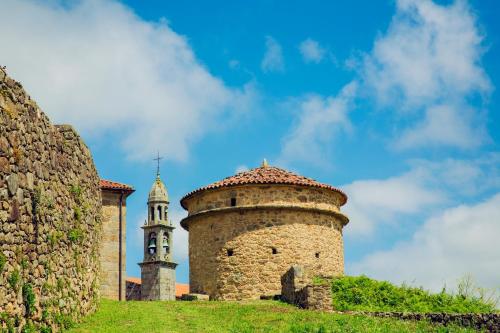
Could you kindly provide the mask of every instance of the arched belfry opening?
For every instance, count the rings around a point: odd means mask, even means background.
[[[144,258],[143,262],[139,264],[141,267],[141,298],[144,300],[175,300],[175,269],[177,264],[173,262],[172,249],[173,230],[175,229],[168,217],[168,209],[169,201],[167,189],[160,177],[159,166],[160,156],[155,159],[158,163],[156,178],[149,193],[147,202],[149,214],[148,219],[142,228],[144,231]]]

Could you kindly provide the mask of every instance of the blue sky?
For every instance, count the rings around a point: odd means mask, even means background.
[[[344,209],[352,220],[344,230],[346,272],[420,285],[437,290],[446,285],[453,288],[457,279],[469,273],[483,286],[500,288],[500,252],[496,243],[500,233],[500,103],[496,89],[500,75],[500,24],[496,16],[500,9],[497,1],[308,1],[218,1],[212,2],[146,1],[22,1],[0,0],[3,16],[0,26],[0,64],[6,66],[10,75],[20,81],[55,123],[71,123],[79,130],[92,151],[101,177],[133,185],[137,191],[128,199],[127,226],[127,274],[140,276],[138,264],[142,259],[142,239],[139,228],[146,215],[147,194],[155,176],[154,158],[157,149],[164,158],[160,169],[171,198],[171,217],[176,224],[185,215],[178,202],[190,190],[260,164],[263,160],[344,189],[350,198]],[[188,283],[187,234],[178,227],[175,242],[179,281]]]

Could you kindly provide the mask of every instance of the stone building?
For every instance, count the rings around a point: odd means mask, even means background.
[[[342,229],[348,222],[348,218],[340,211],[340,207],[346,203],[347,197],[343,192],[333,187],[279,168],[270,166],[265,161],[261,167],[237,174],[196,190],[182,197],[181,206],[188,211],[188,216],[181,221],[181,226],[189,232],[190,290],[195,293],[205,293],[214,299],[234,300],[245,299],[256,299],[278,295],[281,291],[281,277],[294,265],[303,265],[312,268],[315,274],[326,276],[342,275],[344,270]]]
[[[100,183],[102,202],[102,235],[100,247],[100,264],[101,268],[100,281],[101,296],[109,299],[118,300],[125,300],[126,296],[126,235],[126,200],[128,196],[134,192],[133,188],[127,185],[107,180],[100,179]]]
[[[174,228],[168,218],[168,209],[169,201],[166,187],[160,178],[158,170],[156,181],[153,184],[148,197],[148,218],[145,224],[142,228],[144,231],[144,258],[143,262],[139,264],[141,268],[141,300],[175,300],[175,292],[176,286],[175,269],[177,264],[173,262],[172,251],[172,241]]]

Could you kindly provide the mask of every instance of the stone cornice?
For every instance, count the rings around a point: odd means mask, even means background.
[[[188,222],[196,218],[225,213],[252,210],[289,210],[304,211],[323,214],[334,216],[340,220],[344,226],[349,222],[349,218],[344,214],[337,211],[323,209],[321,208],[299,206],[297,205],[245,205],[243,206],[228,207],[216,208],[197,212],[197,213],[190,215],[183,219],[180,223],[183,228],[188,231],[189,229]]]
[[[138,265],[142,267],[142,266],[154,264],[159,265],[161,266],[175,269],[176,268],[178,264],[174,262],[169,262],[161,260],[153,260],[155,261],[150,261],[138,263]]]

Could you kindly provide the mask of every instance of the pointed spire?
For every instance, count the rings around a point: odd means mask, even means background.
[[[267,161],[268,160],[264,158],[262,163],[261,167],[265,168],[269,166]]]

